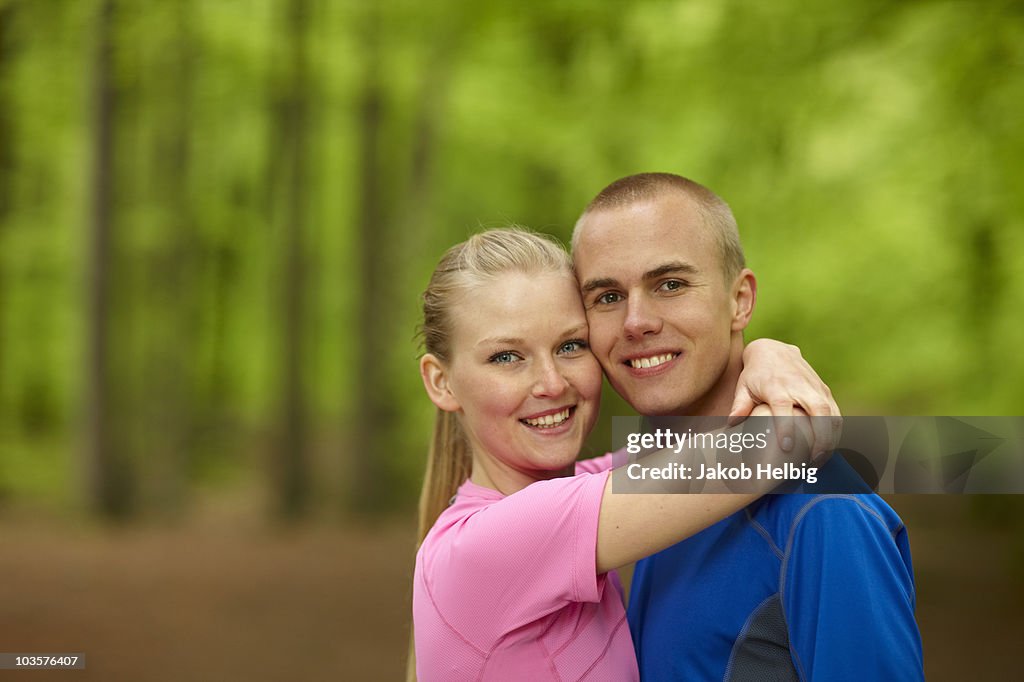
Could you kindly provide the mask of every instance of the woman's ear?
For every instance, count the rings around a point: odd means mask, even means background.
[[[732,295],[733,304],[732,331],[741,331],[745,329],[751,320],[756,299],[756,279],[751,270],[744,268],[734,281]]]
[[[425,353],[420,360],[420,373],[427,393],[430,399],[439,409],[449,412],[459,411],[460,406],[451,390],[447,366],[441,359],[430,353]]]

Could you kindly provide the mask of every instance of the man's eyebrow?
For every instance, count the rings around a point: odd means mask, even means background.
[[[683,274],[694,275],[699,273],[698,268],[690,264],[679,261],[672,261],[659,266],[644,273],[643,278],[645,280],[656,279],[668,274]],[[585,295],[597,289],[606,288],[612,288],[620,286],[618,280],[608,277],[603,278],[593,278],[585,282],[581,287],[581,293]]]
[[[655,279],[670,274],[686,274],[693,275],[698,274],[699,270],[693,265],[678,261],[674,261],[662,265],[646,272],[643,276],[644,280]]]
[[[598,289],[603,288],[609,288],[618,286],[618,281],[613,278],[593,278],[586,281],[581,287],[581,293],[586,294]]]

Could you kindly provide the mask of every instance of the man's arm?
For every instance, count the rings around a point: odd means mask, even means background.
[[[821,681],[899,680],[909,682],[924,679],[921,640],[914,614],[915,591],[906,530],[893,511],[882,505],[874,505],[874,496],[814,496],[796,517],[786,545],[783,563],[782,600],[790,638],[791,654],[802,681]]]
[[[831,451],[839,441],[842,427],[841,413],[828,387],[802,356],[798,347],[769,339],[758,339],[747,344],[743,353],[743,370],[738,380],[735,399],[730,413],[731,423],[735,423],[750,415],[755,404],[767,404],[776,420],[776,428],[780,445],[787,451],[791,445],[793,436],[792,414],[794,406],[800,407],[808,415],[819,419],[811,419],[814,432],[813,455]]]

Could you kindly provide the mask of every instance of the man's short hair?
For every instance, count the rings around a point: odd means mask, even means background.
[[[732,280],[745,266],[745,259],[735,219],[728,204],[708,188],[687,178],[669,173],[641,173],[619,179],[607,186],[589,203],[577,222],[572,237],[572,250],[576,251],[580,222],[590,213],[602,210],[620,208],[652,199],[672,191],[680,191],[694,203],[705,226],[712,230],[720,249],[723,267],[727,280]]]

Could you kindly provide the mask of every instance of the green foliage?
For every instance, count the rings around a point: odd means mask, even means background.
[[[1024,105],[1024,16],[1015,2],[824,3],[651,0],[624,5],[571,1],[494,5],[448,0],[435,3],[312,3],[307,39],[309,103],[303,263],[307,312],[300,360],[316,494],[328,502],[343,496],[353,460],[379,457],[392,503],[413,500],[432,417],[416,371],[417,299],[440,252],[478,228],[516,222],[568,239],[576,215],[595,192],[618,176],[645,170],[675,171],[711,186],[733,205],[760,289],[751,337],[774,336],[800,345],[849,413],[1008,414],[1023,405],[1024,271],[1017,255],[1024,247],[1024,134],[1016,116]],[[152,459],[173,457],[189,481],[266,466],[281,407],[285,199],[280,107],[290,82],[285,0],[143,2],[115,2],[116,148],[113,329],[118,422],[144,480],[166,475]],[[87,222],[94,122],[90,112],[96,2],[4,2],[0,81],[0,139],[14,140],[0,180],[11,199],[0,211],[0,484],[13,497],[49,492],[60,501],[77,495],[75,464],[82,414],[87,250],[81,234]],[[352,450],[364,392],[355,369],[367,363],[390,400],[373,418],[380,447],[371,454]],[[366,236],[358,217],[369,181],[381,189],[382,276],[374,280],[357,253]],[[376,170],[365,166],[364,94],[369,84],[380,92]],[[385,292],[370,329],[359,320],[368,285]],[[610,439],[600,430],[587,447],[599,452]],[[624,408],[609,402],[605,416]]]

